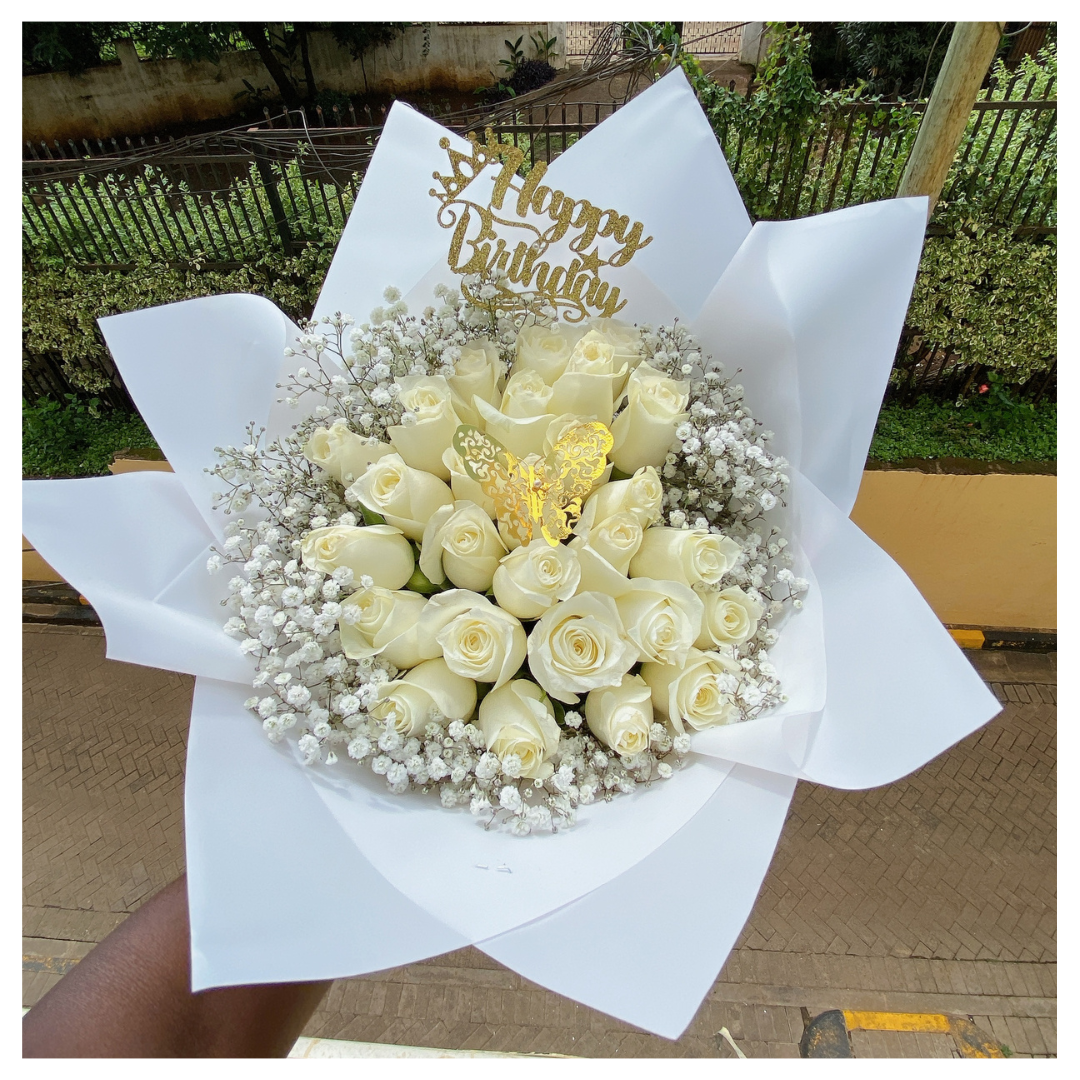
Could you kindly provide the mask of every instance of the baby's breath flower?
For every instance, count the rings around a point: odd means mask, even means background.
[[[292,432],[270,444],[256,425],[222,452],[213,504],[236,516],[255,504],[259,522],[228,516],[221,545],[206,557],[211,573],[230,561],[238,572],[228,581],[224,630],[254,662],[253,695],[244,705],[258,715],[271,742],[298,728],[297,747],[305,764],[334,765],[341,757],[386,777],[391,793],[437,785],[443,807],[468,807],[484,825],[526,834],[573,824],[578,807],[634,790],[638,784],[669,777],[691,746],[690,738],[654,722],[646,749],[620,759],[591,733],[578,709],[565,710],[551,761],[555,770],[541,781],[522,776],[521,756],[489,752],[478,723],[432,715],[422,719],[423,735],[407,738],[370,715],[384,684],[404,675],[377,654],[346,658],[339,630],[356,625],[363,612],[345,598],[375,582],[347,566],[323,573],[302,562],[304,538],[312,528],[363,526],[356,503],[346,504],[341,485],[324,470],[313,471],[303,452],[315,428],[341,424],[353,435],[385,445],[391,425],[416,425],[421,416],[401,408],[398,379],[407,374],[453,378],[466,346],[480,336],[495,344],[504,374],[515,359],[520,316],[499,309],[498,297],[511,283],[472,274],[462,284],[483,306],[473,308],[459,293],[442,285],[421,317],[410,316],[397,289],[388,287],[370,322],[357,326],[342,312],[306,323],[287,354],[303,362],[282,387],[284,401],[297,406],[304,395],[317,395]],[[669,452],[657,467],[663,478],[662,524],[733,540],[739,550],[723,579],[698,587],[703,595],[737,587],[762,613],[746,642],[726,647],[740,667],[718,676],[717,688],[737,703],[743,720],[786,699],[766,650],[779,639],[771,624],[788,606],[799,608],[810,584],[794,575],[786,540],[766,516],[781,503],[788,485],[787,462],[764,451],[769,439],[742,402],[742,387],[733,386],[682,326],[638,328],[643,361],[689,387],[689,401]],[[556,312],[537,308],[539,319],[551,319]]]

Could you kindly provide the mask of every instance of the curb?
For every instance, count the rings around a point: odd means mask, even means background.
[[[961,648],[969,650],[994,649],[1035,652],[1057,652],[1057,638],[1056,631],[1034,631],[1006,628],[985,628],[950,626],[946,625],[946,629]]]
[[[88,600],[64,581],[23,581],[23,623],[46,623],[56,626],[101,626],[102,622]]]
[[[23,623],[38,623],[57,625],[101,626],[100,618],[85,598],[65,582],[24,582],[22,593]]]

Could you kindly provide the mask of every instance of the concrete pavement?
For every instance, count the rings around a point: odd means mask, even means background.
[[[1056,1055],[1056,654],[969,653],[1006,708],[986,727],[897,784],[865,792],[843,792],[800,783],[771,868],[736,947],[688,1031],[676,1043],[649,1035],[527,982],[472,948],[399,969],[336,982],[304,1033],[313,1038],[448,1049],[598,1056],[735,1056],[717,1032],[725,1026],[747,1056],[796,1056],[806,1020],[827,1009],[956,1014],[970,1018],[1016,1056]],[[24,1006],[29,1006],[146,898],[182,871],[182,769],[192,682],[188,677],[104,660],[103,633],[95,627],[24,626]],[[855,1030],[850,1040],[857,1056],[957,1056],[946,1035]]]

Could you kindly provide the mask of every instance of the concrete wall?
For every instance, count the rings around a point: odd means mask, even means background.
[[[738,58],[740,63],[754,67],[759,67],[768,50],[769,40],[766,30],[766,22],[748,22],[743,28]]]
[[[914,471],[866,471],[851,518],[905,570],[942,622],[951,625],[1056,631],[1056,476],[995,474],[985,475],[928,474]]]
[[[121,62],[91,69],[79,75],[56,73],[23,77],[23,140],[98,138],[151,132],[170,125],[229,117],[243,108],[244,79],[254,87],[270,87],[266,100],[279,101],[275,84],[254,51],[224,53],[219,64],[166,60],[140,60],[130,42],[116,45]],[[503,42],[523,37],[522,49],[530,57],[529,34],[558,38],[558,54],[551,62],[556,68],[565,66],[565,23],[514,23],[506,24],[433,24],[430,29],[430,50],[423,56],[424,28],[412,27],[390,45],[369,51],[360,63],[335,43],[329,30],[312,33],[309,52],[317,88],[352,94],[374,92],[394,94],[439,89],[468,92],[488,85],[503,71],[498,62],[510,55]]]

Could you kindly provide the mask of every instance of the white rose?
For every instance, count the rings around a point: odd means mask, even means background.
[[[593,317],[588,320],[589,329],[585,337],[589,339],[603,342],[611,346],[617,359],[626,361],[631,371],[639,365],[642,359],[642,352],[640,332],[636,326],[615,319],[599,317]]]
[[[342,613],[339,629],[343,653],[352,660],[378,655],[400,669],[411,668],[421,661],[438,655],[437,651],[422,655],[418,646],[417,623],[427,602],[422,595],[409,591],[392,591],[379,586],[355,592],[341,602]]]
[[[443,464],[442,456],[446,448],[451,445],[453,436],[461,422],[453,407],[451,390],[444,376],[408,376],[397,379],[399,388],[398,403],[416,419],[414,423],[390,426],[387,430],[391,441],[403,460],[410,466],[433,474],[443,480],[449,480],[449,472]]]
[[[456,719],[469,720],[476,706],[476,685],[472,680],[453,673],[442,658],[436,658],[424,662],[413,668],[402,678],[379,685],[377,692],[377,702],[369,709],[370,715],[406,737],[422,735],[428,723]]]
[[[502,559],[493,577],[493,590],[498,604],[504,609],[521,619],[529,620],[538,618],[558,601],[569,599],[577,589],[581,573],[576,553],[563,544],[553,546],[541,536],[526,546],[517,548]]]
[[[621,575],[626,575],[632,559],[641,547],[645,531],[633,513],[618,513],[606,518],[593,526],[585,538],[578,537],[573,543],[575,550],[579,550],[582,545],[587,546],[609,564]]]
[[[638,648],[640,661],[674,664],[681,662],[690,647],[694,645],[700,633],[704,611],[702,600],[692,589],[680,582],[636,578],[629,582],[630,588],[615,599],[626,633]]]
[[[607,426],[611,425],[614,405],[627,378],[628,368],[626,360],[616,361],[611,345],[583,339],[577,343],[564,371],[553,383],[550,411],[555,414],[570,412],[593,416]]]
[[[529,779],[544,780],[555,770],[551,760],[558,746],[560,731],[551,706],[539,686],[528,680],[521,679],[512,681],[488,694],[480,704],[478,723],[487,747],[501,759],[515,753],[522,762],[521,775]]]
[[[544,437],[551,420],[549,407],[553,391],[535,371],[523,371],[511,376],[507,383],[498,410],[478,397],[473,400],[479,415],[481,429],[520,459],[542,452]]]
[[[595,592],[614,598],[629,590],[631,584],[624,572],[620,572],[590,546],[583,537],[573,537],[568,546],[577,557],[580,567],[580,578],[576,594]]]
[[[685,411],[689,396],[684,383],[673,380],[646,364],[641,364],[630,377],[627,384],[627,404],[611,424],[611,431],[615,441],[610,458],[621,472],[631,474],[645,465],[662,466],[675,438],[675,430],[688,415]]]
[[[486,512],[472,502],[459,501],[435,511],[424,530],[419,561],[420,569],[431,582],[438,584],[447,579],[460,588],[482,593],[490,588],[496,570],[507,549]]]
[[[631,513],[637,518],[643,529],[647,529],[660,519],[664,494],[662,485],[655,468],[647,466],[638,470],[630,479],[606,483],[595,491],[586,502],[574,532],[586,537],[591,527],[597,522],[619,513]]]
[[[306,458],[326,471],[337,481],[347,487],[366,470],[372,462],[394,452],[393,447],[377,440],[364,438],[352,432],[344,422],[337,422],[328,428],[319,427],[313,431],[302,452]]]
[[[533,325],[524,327],[519,333],[516,345],[517,358],[512,370],[513,374],[523,371],[534,371],[550,386],[565,370],[575,343],[582,335],[582,328],[573,327],[565,323],[557,323],[551,326]]]
[[[657,711],[665,715],[680,734],[684,732],[684,722],[696,730],[738,721],[739,713],[734,697],[738,682],[739,665],[733,660],[715,652],[705,652],[691,647],[683,664],[646,663],[642,665],[641,676],[651,688],[653,705]]]
[[[676,580],[692,586],[698,583],[717,584],[734,567],[741,552],[740,546],[730,538],[703,530],[678,529],[664,526],[656,526],[645,530],[640,548],[630,563],[629,572],[630,577],[648,577],[665,580]]]
[[[566,703],[577,703],[579,694],[603,686],[615,685],[637,660],[637,648],[625,634],[614,599],[595,593],[582,593],[549,609],[534,625],[528,641],[528,655],[531,673],[550,695]]]
[[[429,655],[442,655],[452,672],[477,681],[494,683],[496,687],[502,686],[518,671],[525,659],[527,644],[525,631],[518,619],[478,593],[458,588],[435,595],[427,603],[419,617],[418,638],[420,650]]]
[[[553,391],[536,373],[527,371],[510,376],[501,398],[499,408],[504,415],[517,419],[528,419],[551,414],[550,403]]]
[[[444,452],[443,461],[450,473],[450,485],[455,501],[466,501],[475,503],[483,509],[492,520],[496,517],[497,509],[493,500],[485,494],[480,483],[467,474],[461,455],[451,446]]]
[[[636,366],[640,359],[640,354],[635,355],[622,348],[606,334],[591,328],[575,345],[567,370],[585,371],[616,375],[615,390],[616,399],[623,388],[631,367]]]
[[[331,526],[312,530],[303,538],[301,550],[303,564],[309,569],[329,574],[339,567],[349,567],[357,579],[363,574],[369,575],[376,585],[392,590],[401,589],[412,576],[415,564],[412,547],[399,529],[389,525],[375,525],[366,527],[344,526]]]
[[[611,686],[591,691],[586,698],[584,713],[588,727],[597,738],[621,756],[628,756],[648,749],[653,715],[653,707],[650,688],[640,676],[625,674],[617,686]]]
[[[596,420],[595,416],[586,416],[570,412],[548,417],[549,421],[542,446],[542,452],[545,456],[551,452],[557,442],[577,427]]]
[[[398,528],[410,539],[418,540],[422,538],[426,524],[439,507],[454,503],[453,492],[449,486],[432,473],[408,466],[399,454],[391,454],[372,464],[345,493],[346,501],[359,502],[368,509],[383,516],[387,523]]]
[[[764,610],[761,604],[747,595],[741,588],[734,586],[719,592],[709,591],[702,594],[704,605],[704,616],[701,633],[695,643],[699,649],[710,649],[717,645],[739,645],[750,639],[757,631],[759,622]]]
[[[497,345],[486,338],[478,338],[460,348],[460,356],[455,365],[455,374],[446,378],[452,394],[452,403],[455,411],[462,423],[479,426],[479,415],[473,403],[474,395],[493,405],[497,405],[500,399],[499,386],[504,370]]]

